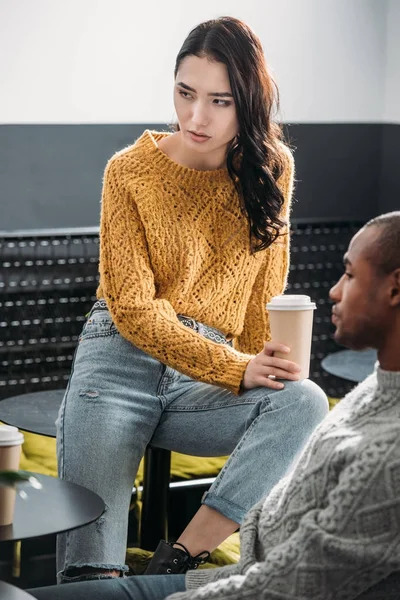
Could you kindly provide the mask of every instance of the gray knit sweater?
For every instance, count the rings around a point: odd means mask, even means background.
[[[342,400],[319,426],[310,439],[294,471],[274,488],[268,497],[251,510],[241,528],[241,557],[239,563],[212,570],[190,571],[186,577],[187,592],[170,595],[167,600],[225,599],[272,600],[345,600],[357,598],[376,598],[381,596],[364,592],[400,568],[400,372],[388,372],[377,367],[376,371]]]

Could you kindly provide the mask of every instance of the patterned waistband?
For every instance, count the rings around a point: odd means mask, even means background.
[[[216,343],[232,345],[231,341],[227,339],[225,335],[217,329],[201,323],[190,317],[184,316],[186,315],[177,314],[177,317],[182,324],[192,329],[197,332],[204,337]],[[106,303],[104,299],[100,299],[95,302],[88,315],[89,316],[95,311],[104,310],[108,310]]]
[[[100,299],[96,301],[88,314],[89,317],[94,311],[104,310],[108,310],[106,303],[104,299]]]
[[[226,336],[221,332],[217,329],[204,324],[184,315],[177,314],[177,318],[182,322],[182,324],[194,330],[204,337],[216,343],[232,345],[232,342],[227,340]]]

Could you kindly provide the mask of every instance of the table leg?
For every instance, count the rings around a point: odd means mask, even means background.
[[[13,570],[14,548],[14,542],[2,542],[0,545],[0,579],[7,582],[11,582],[13,578]]]

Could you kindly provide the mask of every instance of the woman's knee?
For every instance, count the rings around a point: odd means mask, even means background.
[[[300,388],[299,392],[301,396],[301,400],[306,409],[314,419],[316,425],[329,413],[329,404],[327,396],[323,390],[317,384],[310,380],[307,379],[300,382],[296,382]]]
[[[327,397],[324,391],[315,383],[307,379],[295,382],[293,381],[287,381],[283,390],[278,391],[268,394],[268,399],[270,404],[269,409],[275,410],[286,409],[291,412],[298,411],[303,415],[307,415],[309,420],[316,425],[326,416],[329,410],[329,405]]]

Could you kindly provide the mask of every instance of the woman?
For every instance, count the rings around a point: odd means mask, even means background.
[[[275,87],[265,65],[261,43],[249,27],[235,18],[225,17],[200,24],[187,37],[176,59],[174,97],[178,125],[174,134],[145,131],[134,145],[113,156],[106,169],[102,198],[100,264],[100,282],[96,301],[83,328],[58,422],[59,477],[83,485],[98,493],[106,503],[105,515],[93,525],[61,535],[58,541],[59,582],[117,577],[126,572],[125,557],[128,512],[132,482],[147,444],[195,455],[232,455],[202,501],[199,511],[174,545],[161,541],[146,573],[182,573],[198,564],[241,524],[245,514],[291,467],[307,439],[329,409],[325,395],[312,381],[298,381],[299,366],[287,360],[274,358],[274,351],[286,351],[284,346],[270,341],[266,301],[285,290],[289,251],[288,221],[293,180],[293,159],[271,117],[277,100]]]

